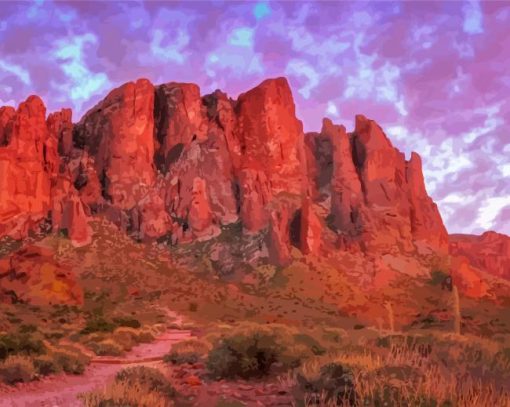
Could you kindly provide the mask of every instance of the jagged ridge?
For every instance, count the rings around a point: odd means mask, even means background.
[[[346,250],[368,254],[448,252],[448,236],[437,207],[425,190],[420,158],[415,152],[407,162],[374,121],[358,115],[353,133],[325,119],[320,133],[304,134],[301,122],[297,118],[290,88],[285,78],[268,79],[234,101],[219,91],[202,97],[195,84],[170,83],[155,86],[145,79],[128,83],[114,90],[73,126],[69,109],[45,117],[44,104],[33,95],[16,110],[8,107],[0,108],[0,235],[21,238],[44,219],[49,219],[53,230],[66,229],[76,246],[90,243],[91,231],[87,224],[89,217],[101,214],[138,239],[154,239],[168,236],[174,244],[213,237],[220,233],[221,226],[241,221],[244,233],[259,233],[269,228],[267,241],[271,261],[284,266],[289,260],[291,243],[297,245],[303,252],[318,254],[325,250]]]

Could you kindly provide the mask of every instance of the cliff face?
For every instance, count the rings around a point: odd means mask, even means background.
[[[93,216],[104,216],[135,237],[142,239],[168,238],[172,243],[209,239],[221,233],[222,227],[240,221],[244,235],[265,233],[270,261],[283,265],[289,261],[292,244],[305,253],[318,255],[329,250],[346,250],[370,255],[448,253],[448,237],[437,208],[425,190],[420,157],[414,152],[409,161],[393,146],[382,130],[374,121],[358,115],[353,133],[325,118],[320,133],[303,134],[302,123],[296,118],[292,93],[285,78],[269,79],[233,100],[219,91],[203,97],[195,84],[171,83],[155,86],[146,79],[128,83],[113,91],[73,126],[69,109],[45,117],[45,107],[39,98],[32,96],[17,109],[0,108],[0,236],[23,237],[43,219],[49,219],[54,230],[66,229],[75,245],[87,244],[93,239],[88,221]]]

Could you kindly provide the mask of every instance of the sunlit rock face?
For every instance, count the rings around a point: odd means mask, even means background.
[[[131,209],[147,192],[155,181],[154,152],[154,87],[147,79],[141,79],[135,82],[130,82],[114,90],[101,102],[89,111],[77,125],[76,134],[76,142],[95,159],[95,168],[103,185],[103,194],[113,205],[123,209]]]
[[[351,132],[327,119],[323,119],[321,132],[305,134],[296,115],[292,93],[285,77],[267,80],[233,100],[219,90],[203,97],[195,84],[171,82],[156,86],[145,79],[127,83],[112,91],[76,124],[72,124],[72,112],[66,108],[47,117],[44,106],[38,97],[31,97],[16,109],[0,108],[0,235],[23,237],[43,219],[49,219],[54,230],[65,230],[75,246],[88,245],[93,239],[89,222],[100,215],[137,239],[148,240],[167,238],[172,244],[215,238],[227,225],[239,223],[243,236],[263,236],[270,262],[284,266],[292,260],[292,245],[306,255],[321,256],[332,250],[347,250],[374,258],[382,256],[447,254],[448,238],[436,205],[426,192],[420,157],[414,152],[408,160],[395,148],[377,123],[360,115],[356,117],[355,129]]]

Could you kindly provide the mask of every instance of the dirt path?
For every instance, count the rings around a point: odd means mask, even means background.
[[[168,351],[173,344],[191,337],[191,331],[170,329],[158,336],[154,342],[146,344],[141,344],[135,347],[123,357],[116,358],[112,357],[101,357],[95,358],[86,370],[84,374],[79,376],[59,375],[48,377],[41,380],[9,388],[7,392],[0,390],[0,407],[80,407],[84,405],[76,398],[78,394],[100,388],[115,376],[118,371],[127,366],[139,365],[156,366],[161,363],[162,358]]]

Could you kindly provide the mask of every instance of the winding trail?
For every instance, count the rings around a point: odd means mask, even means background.
[[[118,371],[127,366],[137,365],[156,366],[162,363],[162,358],[169,350],[173,344],[192,337],[191,331],[183,330],[169,329],[156,338],[154,342],[141,344],[135,347],[122,357],[95,357],[87,368],[83,375],[76,376],[60,374],[44,378],[42,380],[11,387],[6,391],[0,388],[0,407],[83,407],[83,403],[77,398],[78,394],[100,388],[112,379]]]

